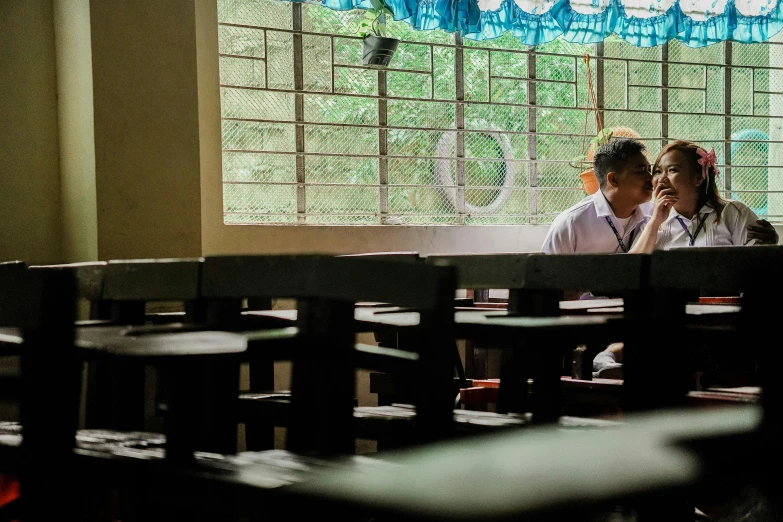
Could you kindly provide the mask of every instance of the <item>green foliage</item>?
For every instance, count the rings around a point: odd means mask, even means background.
[[[389,168],[390,184],[418,185],[422,187],[401,187],[389,190],[389,207],[392,212],[432,215],[406,218],[406,223],[418,219],[431,222],[433,216],[446,209],[433,186],[433,160],[417,158],[432,156],[443,131],[455,129],[455,103],[454,35],[440,31],[417,31],[408,24],[387,19],[385,33],[406,42],[395,51],[395,67],[412,71],[430,72],[429,48],[416,42],[437,44],[433,49],[432,69],[433,83],[427,76],[390,69],[387,73],[387,91],[390,96],[407,98],[388,101],[387,122],[391,127],[406,127],[411,131],[388,131],[387,140],[389,153],[412,159],[391,161]],[[523,106],[481,102],[505,102],[525,104],[528,55],[508,52],[530,50],[510,33],[494,40],[475,42],[464,38],[464,96],[470,103],[465,104],[465,125],[468,130],[483,130],[492,127],[519,134],[509,134],[511,157],[521,161],[528,157],[528,110]],[[554,135],[558,133],[582,133],[585,110],[557,108],[574,106],[575,94],[582,107],[586,98],[583,64],[578,59],[579,92],[574,92],[574,86],[548,82],[539,83],[536,87],[538,104],[552,106],[537,108],[537,127],[544,135],[537,139],[537,157],[546,160],[566,160],[578,151],[582,137]],[[466,142],[466,156],[477,159],[465,166],[468,186],[497,186],[503,183],[505,164],[481,159],[498,159],[499,154],[492,140],[474,132]],[[566,71],[573,58],[586,52],[594,53],[594,47],[557,40],[539,48],[544,54],[536,57],[537,77],[573,81],[575,73]],[[318,7],[307,7],[307,25],[317,33],[355,35],[360,21],[367,19],[367,13],[360,10],[338,12]],[[341,124],[368,110],[366,98],[352,97],[340,100],[339,105],[323,104],[318,120]],[[578,181],[565,163],[541,162],[537,172],[539,186],[556,187],[575,187]],[[347,39],[335,40],[335,63],[360,65],[359,41]],[[358,89],[356,83],[342,83],[345,74],[338,67],[335,74],[336,88],[341,92],[368,92],[369,82]],[[468,203],[480,204],[498,193],[491,189],[470,189],[465,193]],[[563,197],[579,198],[578,192],[558,193],[557,208],[539,208],[540,212],[555,214],[573,201],[562,201]],[[519,204],[527,204],[527,194],[521,190],[518,201],[511,199],[502,212],[524,213]],[[361,132],[354,139],[355,146],[363,148],[378,139],[375,133]],[[519,187],[523,188],[527,182],[525,162],[517,162],[515,166]],[[489,73],[495,76],[515,77],[521,80],[492,81],[490,94]],[[504,217],[500,222],[517,222],[524,218]],[[413,130],[422,128],[441,129],[429,131]]]
[[[392,16],[392,13],[382,0],[372,0],[372,8],[367,10],[359,22],[357,33],[363,38],[371,34],[381,37],[387,37],[388,33],[386,21],[386,16]]]
[[[589,142],[588,149],[592,148],[593,150],[597,150],[601,146],[607,143],[611,140],[613,133],[612,128],[605,128],[600,130],[593,139]],[[587,155],[583,154],[575,157],[570,160],[570,165],[580,171],[584,171],[590,168],[590,163],[587,159]]]

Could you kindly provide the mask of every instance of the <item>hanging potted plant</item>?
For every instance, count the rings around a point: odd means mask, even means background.
[[[602,145],[608,142],[612,138],[612,133],[611,129],[604,129],[600,111],[598,106],[597,97],[593,87],[590,62],[591,56],[586,52],[583,57],[586,68],[586,76],[588,92],[588,105],[586,109],[582,145],[582,155],[572,158],[570,165],[578,170],[582,182],[587,193],[592,194],[598,191],[599,186],[592,167],[592,157],[595,151]],[[591,110],[594,112],[596,127],[596,135],[590,142],[588,148],[586,141],[589,114]]]
[[[392,13],[382,0],[372,0],[372,9],[368,9],[360,23],[358,32],[363,39],[363,48],[362,59],[364,65],[387,67],[400,41],[389,36],[386,21],[387,14],[391,17]]]
[[[602,145],[608,142],[613,137],[613,129],[608,128],[599,130],[595,137],[593,137],[585,154],[572,158],[570,165],[580,171],[579,175],[587,193],[590,195],[598,191],[599,187],[592,165],[593,156],[596,150]]]
[[[601,113],[598,106],[597,97],[593,87],[590,63],[590,55],[586,53],[583,57],[586,67],[586,72],[588,91],[588,107],[586,108],[584,129],[583,130],[582,155],[571,159],[570,165],[578,170],[580,178],[587,193],[591,195],[599,190],[599,185],[592,166],[593,157],[598,148],[608,142],[614,137],[624,137],[636,139],[640,139],[640,134],[628,126],[617,126],[604,128]],[[588,144],[586,140],[589,115],[590,111],[594,112],[596,128],[596,134]]]

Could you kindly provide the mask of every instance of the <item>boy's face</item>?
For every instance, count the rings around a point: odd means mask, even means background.
[[[644,154],[640,153],[628,159],[622,170],[616,174],[618,192],[622,193],[624,197],[639,204],[647,202],[651,200],[653,192],[651,169],[650,163]]]

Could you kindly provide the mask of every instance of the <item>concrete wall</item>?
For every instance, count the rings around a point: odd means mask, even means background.
[[[2,0],[0,4],[0,121],[3,127],[0,140],[0,260],[20,259],[32,263],[59,262],[61,251],[59,230],[60,216],[60,190],[54,33],[52,0]]]

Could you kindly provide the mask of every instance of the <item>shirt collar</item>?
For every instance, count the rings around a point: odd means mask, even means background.
[[[599,218],[610,217],[616,217],[608,201],[602,191],[600,189],[592,196],[597,215]],[[633,219],[630,221],[635,223],[638,219],[643,219],[645,216],[640,207],[636,207],[631,215]]]
[[[682,219],[686,221],[692,221],[702,214],[710,214],[714,212],[714,208],[708,204],[704,204],[699,210],[693,217],[692,219],[687,218],[678,213],[674,208],[671,209],[669,217],[666,220],[666,222],[674,220],[678,218]]]

